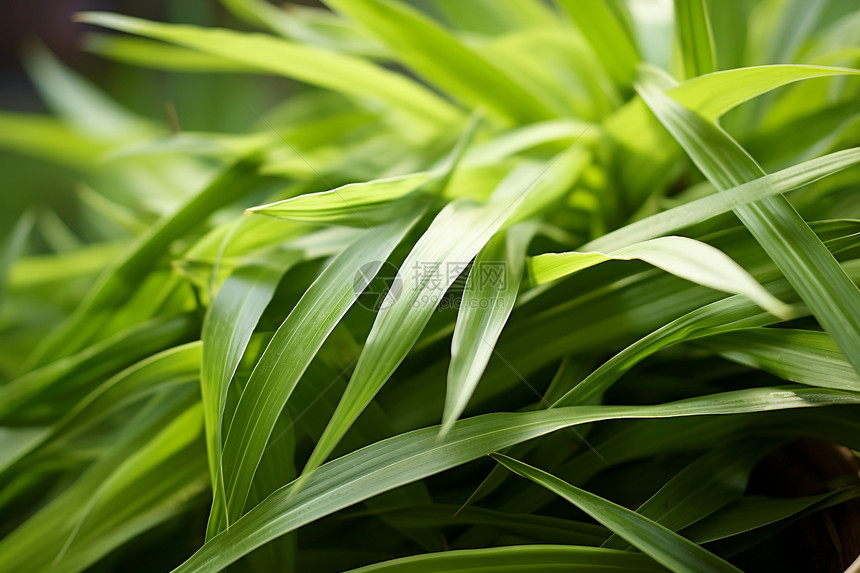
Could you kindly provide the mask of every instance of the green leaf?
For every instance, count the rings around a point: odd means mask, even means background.
[[[434,0],[433,5],[460,31],[474,31],[489,34],[500,34],[524,28],[538,28],[557,25],[557,18],[551,8],[538,0],[473,0],[469,2],[449,2],[445,0]]]
[[[494,453],[492,457],[513,472],[533,481],[567,500],[613,531],[659,563],[676,573],[685,573],[689,571],[714,572],[741,571],[713,554],[666,528],[639,514],[586,491],[575,487],[550,474],[499,453]]]
[[[314,46],[332,51],[352,54],[374,59],[390,59],[390,55],[385,48],[364,34],[351,23],[327,10],[308,6],[293,5],[286,11],[264,0],[221,0],[222,4],[236,16],[252,25],[260,27],[305,45]]]
[[[8,287],[10,270],[19,258],[25,246],[28,237],[35,221],[35,216],[32,211],[28,211],[20,217],[16,223],[2,239],[0,243],[0,306],[2,306]]]
[[[277,419],[304,371],[329,334],[374,276],[395,247],[417,220],[414,216],[367,230],[331,261],[308,289],[279,328],[263,353],[242,393],[226,435],[222,458],[227,505],[227,515],[221,513],[215,505],[208,524],[211,536],[242,515],[255,472]]]
[[[400,293],[388,293],[393,301],[379,312],[346,390],[333,416],[305,468],[304,473],[311,471],[325,460],[355,420],[395,370],[415,343],[447,290],[459,274],[450,272],[452,266],[462,269],[505,222],[505,215],[512,211],[509,203],[491,203],[485,206],[465,200],[455,200],[442,210],[409,254],[398,272],[401,283]]]
[[[11,466],[46,439],[50,431],[48,428],[35,427],[0,427],[0,462],[0,474]]]
[[[332,224],[366,226],[372,226],[395,218],[416,205],[397,201],[408,196],[431,179],[432,174],[427,171],[408,175],[345,185],[328,191],[304,195],[278,202],[251,208],[245,211],[249,214],[259,214],[296,221],[321,224]]]
[[[472,506],[462,507],[456,505],[435,504],[404,507],[384,508],[378,511],[359,511],[350,515],[354,517],[373,515],[388,519],[403,526],[417,524],[434,527],[473,525],[530,540],[571,545],[597,546],[606,540],[610,534],[604,527],[596,524],[573,521],[568,519],[539,515],[510,513]]]
[[[647,572],[658,572],[664,569],[643,556],[618,551],[569,546],[535,545],[452,551],[408,557],[351,570],[350,573],[393,572],[423,573],[462,572],[477,571],[490,573],[517,570],[538,573],[560,571],[583,572],[602,571]]]
[[[860,148],[852,148],[807,161],[774,173],[766,175],[716,194],[691,201],[632,223],[601,236],[583,246],[582,251],[598,251],[609,252],[691,226],[731,210],[770,196],[785,193],[811,183],[860,163]]]
[[[676,36],[679,42],[685,77],[690,78],[710,73],[714,71],[716,67],[713,36],[704,0],[674,0]]]
[[[214,72],[247,73],[250,69],[245,65],[209,54],[144,38],[106,34],[88,34],[84,39],[84,50],[117,62],[141,67],[173,71],[200,72]]]
[[[301,259],[301,253],[287,251],[277,256],[271,256],[263,263],[246,265],[233,272],[223,283],[215,300],[207,312],[202,328],[201,395],[204,417],[207,449],[213,492],[213,504],[224,504],[226,499],[222,473],[221,456],[223,421],[229,386],[260,317],[270,301],[284,273]]]
[[[95,243],[85,245],[81,249],[60,254],[52,254],[28,256],[18,259],[9,271],[8,288],[9,292],[21,292],[47,285],[69,282],[90,275],[96,274],[117,257],[123,253],[125,246],[118,243]]]
[[[498,120],[515,123],[549,119],[554,116],[542,100],[536,97],[524,86],[513,80],[502,68],[495,65],[418,11],[396,0],[381,2],[377,0],[326,0],[326,4],[354,19],[391,48],[398,58],[438,87],[448,92],[471,108],[483,107]]]
[[[753,98],[785,85],[802,80],[843,75],[859,75],[860,70],[846,68],[804,65],[779,64],[775,65],[748,67],[716,72],[691,79],[668,89],[667,94],[688,109],[693,111],[707,121],[715,121],[728,111]]]
[[[665,132],[656,128],[656,123],[638,97],[623,106],[606,118],[603,126],[617,146],[617,156],[612,162],[613,178],[617,178],[632,198],[634,210],[648,197],[666,188],[674,174],[671,170],[677,159],[676,148]],[[733,69],[700,76],[675,86],[670,79],[663,82],[670,95],[683,105],[701,115],[705,120],[716,121],[724,114],[740,104],[777,88],[800,80],[841,75],[856,75],[859,71],[845,68],[798,65],[775,65]]]
[[[7,419],[23,412],[37,404],[44,405],[60,395],[71,393],[97,385],[103,377],[140,360],[166,346],[171,346],[188,339],[195,322],[187,315],[176,318],[157,318],[134,325],[98,343],[92,345],[75,354],[30,371],[0,387],[0,419]]]
[[[667,272],[707,287],[735,294],[743,294],[776,316],[786,319],[791,316],[790,308],[774,297],[740,266],[719,250],[705,243],[683,237],[668,236],[646,241],[622,248],[608,254],[592,252],[549,253],[531,258],[529,269],[534,284],[542,284],[609,260],[642,260]]]
[[[734,210],[737,215],[774,261],[858,371],[860,371],[860,292],[828,250],[784,197],[774,196]],[[692,160],[719,191],[762,177],[765,173],[741,147],[717,126],[706,121],[661,92],[652,81],[644,80],[638,86],[639,93],[652,110],[687,152]]]
[[[732,296],[700,307],[671,321],[631,344],[602,365],[554,403],[553,407],[568,406],[590,402],[598,397],[625,373],[642,360],[661,350],[677,343],[739,330],[769,325],[778,321],[771,315],[763,311],[748,298],[740,296]],[[792,296],[791,288],[784,279],[769,284],[771,290],[782,296]],[[800,314],[809,314],[801,309]]]
[[[178,399],[156,399],[131,418],[114,445],[59,495],[55,497],[0,542],[0,569],[53,572],[58,569],[75,572],[85,569],[132,537],[176,515],[187,498],[205,488],[205,463],[198,439],[203,428],[200,407],[188,407],[187,392]]]
[[[49,456],[60,452],[69,442],[128,406],[170,387],[177,388],[182,385],[196,384],[200,376],[201,342],[193,342],[154,354],[109,378],[76,404],[69,412],[42,433],[38,440],[31,442],[25,450],[19,450],[19,454],[32,454],[40,451]]]
[[[722,509],[708,518],[690,526],[683,531],[684,535],[699,543],[707,543],[770,526],[778,526],[782,521],[800,517],[821,509],[856,498],[860,495],[860,486],[855,485],[815,495],[792,498],[774,498],[762,496],[746,496]]]
[[[730,503],[741,498],[746,489],[749,477],[754,465],[768,450],[768,445],[772,445],[773,439],[744,439],[719,445],[682,470],[651,497],[636,509],[636,513],[676,532],[702,519]],[[601,547],[629,550],[631,546],[615,533]]]
[[[833,390],[804,388],[757,388],[719,394],[655,406],[585,406],[520,413],[498,413],[479,416],[456,422],[446,436],[440,440],[437,427],[426,428],[398,435],[329,462],[278,490],[205,545],[174,572],[219,570],[268,541],[331,513],[383,492],[460,465],[491,453],[565,427],[602,420],[626,418],[649,418],[725,414],[837,404],[860,404],[860,396]]]
[[[698,343],[719,353],[726,358],[753,368],[764,370],[789,381],[822,387],[855,391],[860,391],[860,377],[830,336],[822,332],[788,329],[756,328],[701,339]]]
[[[10,113],[0,113],[0,147],[22,154],[74,169],[84,171],[93,167],[106,149],[105,143],[96,141],[81,134],[54,118],[38,114]]]
[[[457,119],[458,113],[448,103],[413,81],[361,59],[311,47],[264,35],[240,33],[222,29],[208,29],[184,25],[164,24],[109,13],[87,12],[78,15],[79,21],[140,35],[187,47],[262,70],[294,78],[298,80],[355,96],[372,98],[383,102],[395,110],[402,111],[424,128],[448,124]]]
[[[629,85],[634,77],[636,63],[640,60],[635,41],[619,20],[611,5],[611,0],[597,0],[585,2],[574,0],[555,0],[571,19],[589,43],[607,71],[620,85]]]
[[[464,410],[490,359],[499,336],[513,308],[520,285],[525,258],[525,251],[535,231],[534,226],[523,224],[512,228],[493,237],[476,257],[468,277],[459,310],[451,346],[451,363],[448,370],[446,399],[440,433],[444,435]]]
[[[40,365],[72,354],[93,340],[112,317],[112,313],[121,305],[129,300],[140,284],[141,279],[166,252],[170,245],[202,219],[220,207],[237,199],[259,185],[260,180],[256,174],[257,164],[254,159],[243,159],[232,165],[199,192],[193,195],[173,214],[166,216],[148,229],[124,255],[106,269],[87,297],[64,322],[41,343],[29,360],[32,365]]]
[[[411,213],[383,225],[366,230],[349,246],[339,253],[314,281],[276,332],[253,371],[236,408],[223,449],[226,500],[226,514],[222,514],[220,505],[214,504],[207,531],[212,535],[230,524],[231,519],[242,515],[255,472],[279,415],[308,365],[325,340],[404,237],[423,215],[427,205],[415,205]],[[433,191],[444,190],[474,135],[480,116],[474,115],[460,134],[454,148],[442,159],[440,171],[424,183]]]
[[[64,66],[50,51],[40,44],[34,44],[26,54],[27,69],[43,99],[52,108],[82,135],[101,141],[116,141],[152,133],[153,129],[146,121],[121,107],[80,76]]]
[[[529,216],[536,210],[547,206],[559,197],[579,175],[583,161],[582,151],[574,147],[555,157],[533,177],[532,165],[523,165],[524,169],[515,169],[500,183],[487,203],[480,205],[464,198],[452,201],[438,215],[404,261],[398,273],[402,287],[400,293],[390,293],[391,302],[377,316],[350,382],[333,416],[310,458],[303,473],[308,472],[323,463],[354,421],[390,377],[418,339],[445,293],[468,262],[472,260],[496,232],[507,224]]]

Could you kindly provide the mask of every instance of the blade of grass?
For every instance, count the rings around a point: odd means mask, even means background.
[[[860,391],[860,377],[830,336],[823,332],[788,329],[755,328],[706,338],[696,343],[719,353],[726,358],[747,366],[764,370],[789,381],[816,386],[854,391]]]
[[[27,156],[33,157],[81,172],[89,171],[98,161],[100,157],[108,147],[104,142],[98,142],[82,135],[55,118],[40,114],[0,113],[0,147]]]
[[[569,484],[550,474],[499,453],[494,453],[491,457],[511,471],[544,487],[573,504],[596,520],[627,540],[638,549],[672,571],[679,573],[686,573],[690,571],[705,572],[739,572],[740,570],[692,542],[647,518],[633,511]]]
[[[773,439],[746,439],[719,445],[686,467],[668,482],[656,493],[636,509],[636,513],[676,532],[702,519],[743,496],[754,465],[768,450],[768,446],[773,446]],[[629,550],[632,546],[615,533],[601,547]]]
[[[35,221],[35,214],[31,211],[27,211],[21,216],[0,243],[0,307],[3,304],[9,284],[10,270],[19,258],[24,248]]]
[[[268,541],[331,513],[383,492],[460,465],[494,452],[562,428],[602,420],[628,418],[649,418],[725,414],[837,404],[860,404],[860,396],[832,390],[804,388],[759,388],[718,394],[655,406],[618,406],[580,407],[521,413],[498,413],[479,416],[456,422],[444,439],[438,440],[438,426],[405,433],[364,448],[328,463],[278,490],[205,545],[174,571],[180,573],[217,570],[226,566]]]
[[[395,0],[383,2],[376,0],[325,0],[328,6],[354,19],[389,46],[399,59],[437,86],[459,99],[470,108],[483,107],[498,120],[517,123],[549,119],[553,117],[551,110],[525,86],[516,82],[501,68],[492,63],[430,19],[408,5]]]
[[[132,296],[141,279],[167,251],[171,243],[218,208],[231,202],[259,186],[261,179],[256,175],[257,163],[255,159],[247,158],[238,161],[218,176],[202,190],[190,198],[173,214],[167,216],[151,227],[148,232],[140,237],[127,253],[104,272],[87,297],[67,320],[40,344],[28,361],[31,366],[38,366],[72,354],[97,338],[99,331],[112,319],[112,312]]]
[[[556,0],[556,2],[567,14],[592,47],[596,56],[600,59],[608,73],[621,85],[629,85],[634,77],[636,63],[640,60],[635,41],[619,20],[607,0],[597,0],[585,2],[574,0]]]
[[[683,63],[684,74],[687,79],[713,72],[716,67],[713,36],[706,7],[705,0],[674,0],[674,6],[676,37],[677,37]]]
[[[440,433],[443,437],[464,410],[490,359],[499,336],[512,311],[522,277],[526,249],[535,231],[533,225],[517,225],[493,237],[476,257],[468,277],[454,330],[451,346],[451,362],[448,372],[446,398]],[[494,271],[500,271],[499,275],[487,276]]]
[[[345,185],[329,191],[304,195],[278,202],[247,209],[246,213],[259,214],[296,221],[320,224],[369,226],[383,223],[401,215],[415,204],[396,201],[411,195],[433,176],[428,171],[408,175]]]
[[[457,505],[438,504],[388,508],[377,511],[356,511],[353,516],[373,515],[386,516],[394,522],[404,524],[418,524],[435,527],[442,527],[464,525],[477,525],[513,535],[521,539],[580,546],[598,546],[608,538],[610,534],[605,528],[599,525],[540,515],[508,513],[479,507],[461,507]]]
[[[608,260],[642,260],[665,271],[698,284],[733,294],[743,294],[776,316],[786,319],[792,315],[789,307],[774,297],[741,267],[721,251],[705,243],[684,237],[668,236],[634,244],[608,254],[581,252],[543,254],[532,258],[529,265],[529,273],[534,283],[540,285]]]
[[[748,67],[716,72],[691,79],[667,90],[668,95],[685,107],[695,112],[707,121],[715,121],[727,112],[742,103],[782,86],[802,80],[825,77],[860,74],[860,70],[846,68],[791,64],[772,65]]]
[[[256,366],[238,402],[224,442],[222,459],[226,497],[226,514],[222,514],[217,506],[213,506],[208,529],[210,538],[242,515],[255,472],[277,419],[304,371],[329,334],[371,280],[395,247],[417,220],[414,216],[394,221],[381,227],[369,229],[341,253],[335,257],[317,278],[278,329]]]
[[[402,285],[400,292],[388,294],[394,299],[391,304],[379,312],[357,363],[355,370],[338,406],[304,470],[305,474],[322,464],[352,424],[406,356],[435,312],[435,308],[458,275],[449,271],[452,266],[461,268],[470,261],[504,222],[503,214],[510,210],[507,204],[478,205],[466,200],[455,200],[442,210],[416,244],[398,272]]]
[[[0,569],[53,572],[59,569],[72,572],[83,570],[130,538],[174,515],[187,497],[205,488],[205,461],[198,441],[202,428],[201,408],[189,404],[192,394],[184,392],[176,396],[159,396],[131,417],[114,443],[70,485],[0,542]]]
[[[397,572],[421,573],[466,572],[475,571],[491,573],[517,570],[538,573],[547,573],[561,570],[573,572],[606,571],[621,571],[633,573],[664,571],[661,567],[646,557],[618,551],[579,547],[543,545],[448,551],[443,553],[418,555],[384,562],[352,570],[348,573]]]
[[[84,37],[83,50],[114,61],[135,66],[161,70],[192,72],[202,72],[247,73],[250,69],[242,64],[205,53],[144,38],[129,36],[119,36],[111,34],[89,34]]]
[[[377,316],[350,382],[333,416],[304,469],[303,475],[322,464],[358,416],[399,366],[419,337],[435,311],[437,305],[460,272],[452,273],[452,268],[461,270],[475,257],[494,234],[506,224],[532,214],[535,209],[548,206],[577,179],[582,167],[584,155],[580,148],[572,147],[551,159],[523,191],[520,182],[530,169],[515,170],[498,186],[487,203],[480,205],[465,199],[454,200],[442,210],[416,244],[401,266],[399,273],[401,280],[413,282],[411,288],[402,290],[388,307],[381,310]]]
[[[774,261],[858,371],[860,371],[860,292],[828,250],[784,197],[774,195],[747,206],[738,208],[734,211]],[[723,190],[761,177],[765,173],[741,147],[716,125],[708,122],[668,97],[647,76],[638,83],[638,91],[655,114],[690,156],[693,161],[717,189]]]
[[[232,519],[242,515],[254,475],[276,421],[306,368],[326,338],[377,273],[396,246],[423,215],[427,205],[419,205],[412,213],[381,226],[368,229],[332,260],[305,293],[275,334],[256,366],[239,400],[223,449],[226,501],[226,513],[220,515],[220,506],[214,505],[207,528],[208,535],[216,534],[229,524]],[[444,191],[474,135],[481,116],[475,114],[470,119],[453,148],[443,159],[441,171],[419,186],[431,194]],[[358,194],[368,193],[368,188],[363,188]]]
[[[221,452],[222,444],[223,416],[226,405],[229,386],[261,315],[271,300],[285,272],[301,260],[301,253],[287,251],[279,257],[269,257],[263,264],[253,264],[241,267],[235,271],[224,281],[215,300],[208,310],[202,326],[201,393],[204,417],[207,449],[213,493],[213,505],[226,504],[226,498],[222,476]]]
[[[109,375],[167,346],[174,345],[188,339],[194,330],[195,321],[189,316],[181,316],[177,318],[157,318],[130,327],[75,354],[31,371],[0,387],[0,419],[6,419],[22,412],[36,403],[50,403],[51,398],[60,388],[64,394],[100,382],[99,377]]]
[[[772,195],[782,194],[811,183],[860,163],[860,147],[836,152],[763,176],[720,193],[703,197],[634,222],[591,241],[582,247],[581,251],[612,251],[702,222],[708,219]]]
[[[148,37],[183,46],[214,55],[258,69],[294,78],[298,80],[358,97],[366,97],[381,101],[395,110],[403,111],[419,125],[431,132],[440,125],[446,125],[458,119],[458,112],[449,104],[416,82],[359,58],[307,46],[265,35],[241,33],[222,29],[208,29],[184,25],[164,24],[115,14],[96,12],[84,12],[77,16],[78,21]]]
[[[694,524],[684,530],[683,534],[698,543],[708,543],[770,526],[778,527],[783,520],[790,520],[842,502],[857,498],[860,494],[860,487],[856,485],[816,495],[785,499],[760,496],[746,496],[724,508],[707,519]]]
[[[72,409],[43,433],[39,440],[32,442],[27,449],[19,453],[29,455],[43,450],[48,455],[61,451],[68,442],[127,406],[170,387],[177,387],[184,384],[196,384],[200,375],[201,342],[193,342],[157,353],[133,365],[108,379],[75,405]],[[0,466],[0,473],[6,469]]]
[[[100,141],[121,141],[129,138],[153,133],[153,126],[147,121],[123,108],[82,77],[63,65],[47,48],[40,44],[34,44],[25,54],[25,64],[29,73],[43,100],[61,117],[79,133]]]
[[[586,403],[595,400],[627,371],[644,359],[662,349],[686,340],[691,340],[724,332],[771,324],[777,321],[770,313],[764,312],[746,297],[733,296],[708,304],[679,317],[633,343],[607,361],[554,403],[552,407],[560,407]],[[784,281],[776,290],[789,295],[790,289]]]

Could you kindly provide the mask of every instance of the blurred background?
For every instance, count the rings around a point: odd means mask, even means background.
[[[244,132],[260,122],[260,114],[285,97],[294,87],[289,80],[272,76],[222,73],[177,73],[115,62],[92,53],[98,37],[111,32],[74,22],[73,15],[77,11],[102,10],[161,21],[249,29],[215,0],[14,0],[4,3],[4,12],[0,22],[0,113],[49,114],[45,101],[49,91],[61,101],[67,93],[34,81],[35,69],[45,64],[39,57],[46,48],[62,63],[88,80],[129,110],[163,123],[166,128],[179,127],[184,131]],[[87,235],[86,225],[79,221],[74,187],[78,178],[73,167],[68,169],[26,154],[10,152],[0,144],[0,171],[3,175],[3,207],[0,211],[0,235],[4,235],[29,206],[41,217],[39,228],[45,226],[44,212],[56,213],[63,225]],[[319,2],[307,0],[290,4],[320,7]]]

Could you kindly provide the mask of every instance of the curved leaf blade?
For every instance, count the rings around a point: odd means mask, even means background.
[[[449,433],[440,440],[437,427],[423,428],[387,439],[332,461],[278,490],[205,545],[174,571],[179,573],[220,570],[262,544],[324,516],[394,488],[454,467],[488,454],[565,427],[602,420],[629,418],[652,418],[739,413],[840,404],[860,404],[860,395],[831,390],[806,388],[758,388],[719,394],[653,406],[584,406],[533,412],[488,414],[456,422]]]
[[[166,24],[101,12],[86,12],[78,15],[78,21],[127,32],[191,48],[250,66],[351,95],[381,100],[394,109],[404,111],[419,124],[429,129],[440,124],[444,125],[456,120],[459,114],[455,108],[419,84],[403,76],[384,69],[363,59],[316,48],[261,34],[248,34],[221,29],[207,29],[185,25]]]
[[[532,258],[530,262],[530,273],[535,284],[543,284],[608,260],[641,260],[672,274],[707,287],[734,294],[743,294],[776,316],[786,318],[791,316],[790,308],[772,295],[741,267],[721,251],[705,243],[684,237],[669,236],[646,241],[625,247],[608,254],[571,252],[543,254]]]
[[[769,372],[786,380],[809,385],[860,392],[860,377],[830,336],[823,332],[788,329],[755,328],[701,339],[698,344],[715,351],[730,360]]]
[[[676,35],[678,39],[685,76],[690,78],[707,74],[713,72],[716,66],[713,42],[713,36],[704,0],[674,0]]]
[[[677,573],[686,573],[690,571],[705,572],[729,572],[738,573],[740,570],[692,542],[636,512],[569,484],[550,474],[502,454],[494,453],[491,457],[511,471],[544,487],[573,504],[596,520],[612,530],[659,563]]]
[[[416,221],[416,217],[409,217],[366,231],[330,263],[309,288],[276,332],[253,371],[243,391],[227,433],[222,455],[226,496],[227,515],[220,515],[216,505],[210,518],[210,530],[217,533],[242,514],[255,472],[278,417],[303,373],[327,337],[367,285],[396,246]]]
[[[352,570],[348,573],[369,573],[373,572],[408,573],[484,572],[488,573],[518,570],[540,573],[547,573],[562,570],[571,572],[620,571],[633,573],[644,572],[659,572],[665,570],[647,557],[620,551],[570,546],[536,545],[450,551],[413,556],[380,563]]]
[[[784,197],[772,196],[734,211],[774,261],[855,367],[860,372],[860,289],[853,283],[833,256]],[[652,77],[638,82],[638,91],[657,117],[678,141],[699,168],[717,189],[723,190],[761,177],[764,173],[760,166],[724,131],[686,108],[661,91]]]
[[[531,225],[520,225],[513,227],[505,233],[500,233],[490,240],[475,259],[460,306],[452,340],[451,361],[448,369],[446,398],[440,434],[444,435],[464,410],[490,359],[498,339],[513,308],[521,280],[525,259],[525,251],[535,230]],[[490,278],[489,273],[496,271],[501,273]]]

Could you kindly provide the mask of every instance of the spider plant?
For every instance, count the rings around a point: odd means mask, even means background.
[[[325,0],[328,9],[274,5],[261,0],[222,0],[234,29],[149,21],[113,13],[81,12],[78,21],[91,25],[85,48],[114,62],[125,78],[191,78],[171,123],[130,111],[38,47],[27,53],[26,66],[53,115],[0,113],[0,141],[14,186],[74,186],[75,221],[44,208],[29,211],[6,229],[0,268],[3,289],[0,404],[0,571],[164,570],[433,571],[687,571],[789,570],[821,546],[795,544],[778,560],[773,549],[785,530],[860,495],[853,450],[860,449],[860,200],[860,106],[860,12],[850,0],[577,0],[455,1]],[[841,456],[849,470],[824,475],[812,490],[775,490],[755,477],[800,438],[815,439],[823,455]],[[839,571],[857,556],[830,520],[836,541],[824,552]],[[198,104],[219,112],[189,131],[181,124]],[[252,118],[243,129],[227,126],[231,117]]]

